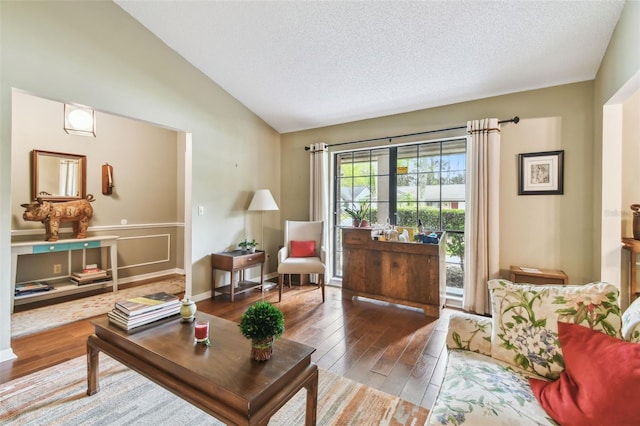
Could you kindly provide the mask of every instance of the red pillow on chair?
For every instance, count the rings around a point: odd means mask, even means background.
[[[293,240],[290,242],[291,246],[291,257],[316,257],[316,243],[314,240],[308,241],[295,241]]]

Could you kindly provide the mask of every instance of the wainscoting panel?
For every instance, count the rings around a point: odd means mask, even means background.
[[[118,240],[118,252],[119,258],[126,259],[126,265],[119,266],[119,270],[161,263],[169,262],[171,257],[171,238],[170,234],[158,234],[152,235],[121,237]]]

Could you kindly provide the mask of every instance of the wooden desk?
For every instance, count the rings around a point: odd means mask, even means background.
[[[637,273],[636,269],[637,261],[637,255],[640,254],[640,241],[629,237],[622,238],[623,248],[630,252],[630,303],[637,298],[639,294],[637,287]]]
[[[211,254],[211,265],[212,269],[211,284],[211,298],[215,299],[215,291],[230,295],[231,302],[234,302],[235,294],[245,292],[261,286],[264,291],[264,265],[266,257],[264,251],[257,250],[253,253],[245,251],[237,250],[236,251],[217,253]],[[216,270],[223,270],[231,273],[231,284],[215,288],[216,276]],[[244,280],[243,270],[260,265],[260,283]],[[236,273],[242,273],[237,282],[234,278]]]
[[[311,356],[315,349],[306,345],[285,339],[275,340],[274,353],[270,360],[263,362],[253,361],[250,355],[250,341],[242,336],[236,323],[217,317],[198,312],[195,320],[209,320],[211,344],[208,348],[194,343],[194,322],[184,323],[177,319],[131,334],[110,325],[106,315],[92,321],[96,332],[87,339],[87,395],[93,395],[99,391],[99,351],[103,352],[187,401],[227,424],[250,425],[266,425],[271,417],[302,388],[306,388],[306,426],[315,425],[317,409],[318,367],[311,362]]]
[[[510,281],[516,283],[539,284],[568,284],[568,276],[563,271],[559,270],[536,268],[526,268],[529,269],[535,269],[540,272],[530,271],[523,271],[520,266],[512,266],[510,268]]]

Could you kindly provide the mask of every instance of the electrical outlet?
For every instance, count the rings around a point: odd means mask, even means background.
[[[54,264],[53,267],[53,272],[54,274],[58,274],[62,272],[62,265],[60,264]]]
[[[203,214],[204,216],[204,206],[198,206],[198,215],[202,216]]]

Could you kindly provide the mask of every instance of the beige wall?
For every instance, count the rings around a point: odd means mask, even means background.
[[[613,282],[618,281],[626,287],[627,281],[621,275],[621,268],[629,267],[621,262],[620,234],[623,215],[628,206],[621,211],[623,188],[630,183],[624,181],[621,171],[623,168],[622,159],[625,134],[624,125],[624,109],[622,104],[640,89],[640,1],[627,1],[600,66],[594,84],[594,158],[593,166],[594,220],[594,232],[598,237],[594,243],[594,275]],[[637,127],[639,117],[634,117],[628,125]],[[632,144],[638,144],[637,140],[630,139]]]
[[[622,167],[622,203],[620,208],[622,215],[621,236],[626,237],[633,236],[633,217],[630,208],[630,204],[640,204],[640,128],[638,119],[640,118],[640,90],[625,101],[623,106]]]
[[[96,198],[92,203],[94,211],[88,235],[117,235],[121,237],[118,253],[119,279],[123,282],[134,280],[136,276],[148,278],[184,270],[184,246],[178,238],[183,239],[184,197],[184,147],[180,142],[179,132],[145,122],[102,112],[96,111],[97,132],[95,138],[68,134],[61,128],[63,103],[16,91],[12,95],[12,200],[12,241],[44,240],[44,227],[41,222],[23,221],[21,204],[31,201],[31,158],[33,149],[82,155],[86,155],[86,190]],[[64,278],[83,266],[81,260],[72,263],[71,270],[67,270],[67,262],[62,262],[63,268],[59,274],[52,274],[51,261],[50,256],[39,255],[20,258],[17,269],[17,281]],[[112,195],[103,195],[101,189],[101,166],[107,162],[113,167],[114,186]],[[61,226],[61,238],[67,238],[71,231],[70,223]]]
[[[563,268],[574,283],[603,279],[602,268],[612,268],[616,271],[614,283],[620,286],[620,240],[621,214],[611,216],[610,212],[620,212],[621,197],[610,205],[602,205],[603,194],[620,193],[626,183],[620,178],[611,183],[609,176],[616,173],[603,173],[603,165],[611,171],[620,170],[622,153],[612,161],[602,154],[618,149],[603,141],[603,106],[621,91],[636,92],[640,87],[640,7],[639,1],[628,1],[625,5],[595,81],[527,92],[323,128],[283,135],[282,154],[282,219],[303,219],[308,217],[306,204],[297,202],[301,194],[308,195],[308,175],[305,169],[308,158],[303,146],[316,142],[337,143],[455,126],[475,118],[487,117],[510,118],[517,114],[523,119],[519,125],[505,125],[502,132],[501,257],[500,264],[503,271],[512,263]],[[516,153],[565,149],[565,196],[516,196]],[[613,220],[616,232],[606,233],[602,225]],[[627,130],[623,137],[633,144],[637,143]],[[634,117],[629,124],[636,127],[640,117]],[[626,93],[621,102],[627,99],[632,93]]]
[[[14,88],[49,99],[75,102],[92,106],[98,110],[134,118],[191,133],[193,162],[191,176],[193,187],[189,194],[183,194],[192,200],[193,208],[185,222],[192,221],[192,246],[184,249],[192,255],[193,294],[206,294],[210,287],[209,253],[235,246],[244,235],[259,236],[259,215],[245,213],[252,194],[257,188],[270,188],[279,203],[280,135],[236,100],[179,56],[115,4],[107,1],[91,2],[44,1],[16,2],[1,1],[0,6],[0,190],[0,284],[0,361],[10,350],[10,313],[5,304],[10,298],[10,252],[12,205],[23,200],[24,194],[11,199],[11,114],[12,92]],[[269,212],[265,217],[265,239],[280,227],[279,212]],[[273,240],[268,243],[272,268],[278,241]],[[156,197],[162,197],[162,188],[148,188]],[[205,214],[199,217],[194,210],[199,204],[205,208]]]
[[[184,163],[184,159],[177,157],[176,148],[178,143],[176,131],[153,125],[148,123],[98,111],[96,115],[97,134],[95,138],[67,134],[62,128],[62,111],[65,104],[16,91],[13,95],[12,122],[12,206],[12,230],[33,229],[43,231],[42,223],[23,221],[21,203],[31,202],[30,167],[31,153],[33,149],[85,155],[87,163],[87,193],[94,195],[94,216],[90,223],[90,227],[119,226],[123,220],[130,224],[178,223],[177,215],[183,204],[178,195],[177,182],[178,161]],[[101,166],[106,163],[113,166],[114,190],[112,195],[103,195],[101,191]]]
[[[297,201],[308,197],[308,154],[303,147],[314,142],[334,143],[445,128],[465,124],[467,120],[486,117],[505,119],[518,115],[521,119],[520,124],[503,124],[501,136],[500,266],[505,275],[511,264],[545,268],[562,268],[574,283],[582,283],[592,280],[592,247],[594,239],[591,206],[593,202],[591,172],[593,139],[592,134],[592,111],[593,93],[592,82],[580,83],[498,97],[307,131],[284,134],[282,140],[282,219],[304,219],[308,217],[307,204]],[[561,195],[517,196],[517,154],[544,151],[565,150],[565,194]]]

